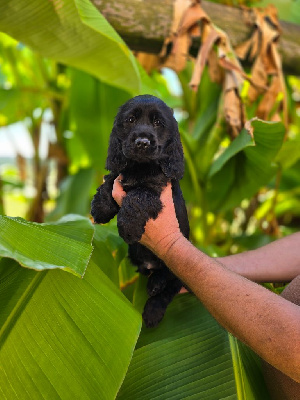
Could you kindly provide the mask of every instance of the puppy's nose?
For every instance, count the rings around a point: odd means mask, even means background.
[[[137,138],[135,141],[135,143],[136,147],[137,147],[141,149],[145,149],[149,147],[150,145],[150,140],[146,138]]]

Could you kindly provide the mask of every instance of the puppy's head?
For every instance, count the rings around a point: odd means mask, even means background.
[[[119,111],[116,117],[110,139],[106,168],[112,171],[121,172],[130,160],[139,163],[157,162],[160,165],[165,175],[170,179],[181,179],[183,175],[183,170],[184,166],[182,146],[180,140],[177,123],[173,115],[173,111],[162,101],[154,96],[146,95],[142,95],[133,98],[120,107]]]

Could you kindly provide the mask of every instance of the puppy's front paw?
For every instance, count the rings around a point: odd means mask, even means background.
[[[145,230],[144,226],[142,226],[136,221],[135,221],[131,218],[127,218],[122,215],[122,213],[119,213],[117,223],[119,234],[123,239],[126,243],[131,244],[138,242],[141,238]]]
[[[148,328],[154,327],[158,325],[162,319],[165,313],[166,309],[166,307],[164,303],[160,297],[151,297],[146,302],[142,316],[146,326]]]

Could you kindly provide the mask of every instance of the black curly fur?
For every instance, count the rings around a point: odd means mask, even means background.
[[[185,237],[189,237],[189,226],[185,204],[179,184],[184,172],[184,165],[183,152],[177,124],[172,111],[164,102],[154,96],[145,95],[135,97],[123,105],[116,116],[111,134],[106,165],[107,170],[112,171],[105,178],[105,182],[98,188],[91,205],[91,213],[95,223],[106,223],[118,213],[117,222],[120,236],[129,244],[129,257],[140,273],[148,276],[147,292],[149,296],[144,309],[143,318],[147,327],[154,327],[161,321],[168,305],[179,291],[183,284],[166,266],[163,262],[144,246],[138,243],[145,229],[145,225],[148,219],[157,217],[162,208],[160,194],[169,181],[172,183],[172,191],[176,214],[180,228]],[[120,174],[123,176],[122,185],[127,194],[120,208],[111,196],[114,179]]]

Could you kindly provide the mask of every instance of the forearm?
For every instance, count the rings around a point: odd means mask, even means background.
[[[197,249],[187,240],[182,236],[178,234],[167,239],[168,243],[156,245],[156,252],[174,273],[187,284],[199,299],[222,326],[248,345],[265,360],[295,380],[300,381],[300,308],[258,285],[231,271],[215,260],[209,257]]]
[[[288,282],[290,281],[300,274],[300,232],[296,233],[271,243],[258,249],[216,259],[229,269],[253,281],[260,282]]]

